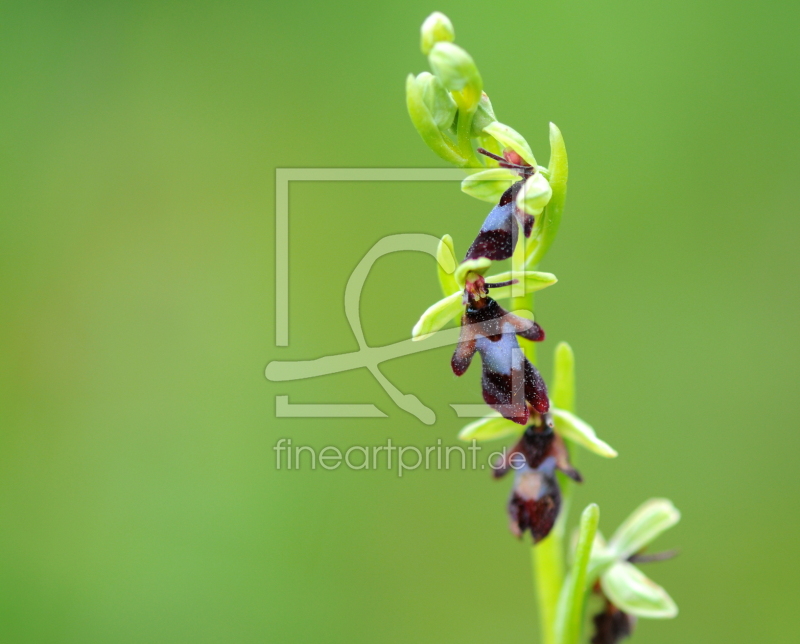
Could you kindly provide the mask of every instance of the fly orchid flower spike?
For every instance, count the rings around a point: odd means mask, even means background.
[[[638,618],[669,619],[678,615],[678,607],[665,590],[647,577],[634,565],[666,560],[676,555],[675,551],[645,555],[644,550],[662,533],[680,521],[680,513],[668,499],[651,499],[635,510],[606,543],[600,534],[595,537],[588,569],[587,580],[595,592],[604,599],[604,607],[594,618],[595,634],[591,641],[595,644],[615,644],[631,634]]]

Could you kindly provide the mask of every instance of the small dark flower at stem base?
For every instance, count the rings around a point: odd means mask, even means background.
[[[482,385],[484,401],[508,419],[521,424],[527,423],[530,415],[528,404],[537,412],[546,413],[550,407],[545,383],[538,371],[525,357],[519,346],[516,335],[537,342],[544,338],[544,333],[538,324],[507,312],[490,297],[473,298],[469,289],[465,289],[470,297],[462,322],[460,339],[451,361],[452,371],[460,377],[468,368],[476,351],[482,356]]]
[[[549,534],[557,519],[561,505],[561,495],[555,471],[560,470],[578,482],[582,480],[581,475],[570,465],[567,450],[562,438],[554,433],[549,414],[536,415],[537,424],[528,427],[520,440],[501,461],[493,466],[495,479],[501,477],[512,467],[522,464],[522,468],[517,471],[508,507],[511,532],[520,538],[526,530],[530,531],[534,544],[539,542]]]
[[[622,611],[611,603],[607,599],[605,609],[593,617],[593,621],[595,629],[593,636],[591,640],[591,644],[616,644],[631,635],[635,626],[636,620],[635,616],[630,615]]]

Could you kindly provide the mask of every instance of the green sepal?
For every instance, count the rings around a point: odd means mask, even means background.
[[[584,421],[573,414],[565,410],[553,407],[550,411],[556,427],[556,431],[566,438],[601,456],[608,458],[614,458],[619,454],[609,445],[598,438],[593,428]]]
[[[519,154],[525,162],[533,166],[537,166],[536,161],[529,145],[522,135],[509,126],[495,120],[494,122],[484,127],[483,131],[494,137],[503,147],[510,148]]]
[[[451,236],[446,233],[440,241],[437,250],[437,271],[440,284],[444,295],[448,296],[460,290],[454,276],[454,272],[457,266],[453,241]]]
[[[494,413],[471,423],[463,428],[458,434],[458,438],[464,441],[487,441],[494,440],[511,436],[518,436],[524,431],[524,427],[503,417],[498,413]]]
[[[454,276],[460,290],[464,288],[468,273],[473,272],[479,275],[484,275],[493,262],[489,259],[484,257],[474,259],[466,260],[457,266]]]
[[[609,548],[621,559],[625,559],[639,552],[653,541],[662,533],[679,522],[680,518],[680,513],[668,499],[656,499],[648,500],[633,512],[618,529],[609,541]]]
[[[666,591],[660,586],[651,580],[632,564],[626,561],[618,561],[601,575],[601,586],[606,597],[616,606],[623,611],[638,617],[660,619],[674,618],[678,613],[678,607]]]
[[[425,339],[442,328],[450,321],[456,317],[463,308],[462,299],[462,294],[459,290],[451,295],[440,300],[428,308],[422,315],[412,330],[412,340],[417,341]]]
[[[513,185],[519,178],[517,174],[505,168],[491,168],[474,173],[462,180],[461,187],[461,191],[480,200],[496,204],[505,191]]]

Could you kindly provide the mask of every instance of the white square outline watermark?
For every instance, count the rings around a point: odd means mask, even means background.
[[[358,318],[358,306],[347,308],[351,285],[357,284],[356,301],[372,263],[380,256],[399,250],[415,250],[427,252],[435,258],[439,239],[431,235],[410,234],[389,236],[380,241],[370,250],[351,276],[346,293],[346,314],[359,345],[359,351],[320,358],[316,360],[287,362],[275,361],[267,365],[265,376],[272,381],[291,380],[325,375],[362,367],[368,368],[397,405],[428,425],[436,421],[435,413],[412,394],[403,394],[379,372],[378,365],[385,360],[458,343],[460,328],[445,329],[424,340],[415,342],[410,339],[382,347],[369,347],[365,342]],[[275,188],[275,315],[276,347],[289,346],[289,188],[292,181],[306,182],[329,181],[381,181],[394,182],[463,181],[465,171],[458,169],[422,168],[277,168]],[[287,395],[276,395],[276,417],[356,418],[388,416],[373,404],[320,403],[304,404],[290,403]],[[484,418],[488,410],[484,404],[450,404],[460,418]]]

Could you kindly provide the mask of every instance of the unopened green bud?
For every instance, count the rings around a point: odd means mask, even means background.
[[[406,85],[406,94],[408,111],[413,124],[427,145],[443,159],[458,166],[464,166],[465,160],[456,150],[439,128],[424,99],[422,88],[413,75],[408,75]]]
[[[483,91],[475,112],[472,123],[472,129],[471,133],[472,137],[476,138],[480,136],[485,128],[497,120],[493,111],[491,102],[487,94]]]
[[[537,217],[540,215],[549,202],[552,196],[552,190],[548,181],[543,177],[541,173],[537,172],[527,179],[517,198],[517,203],[527,214]]]
[[[429,62],[433,71],[447,89],[457,93],[456,98],[460,109],[473,110],[480,100],[482,89],[482,80],[474,61],[470,55],[460,47],[450,42],[437,42],[431,51],[429,57]]]
[[[437,42],[453,42],[455,39],[454,28],[449,18],[441,12],[433,12],[423,23],[421,29],[421,49],[423,54],[427,56]]]
[[[447,130],[452,124],[457,110],[457,106],[451,95],[444,87],[439,79],[429,72],[423,72],[416,77],[416,81],[421,90],[423,100],[439,130]]]

